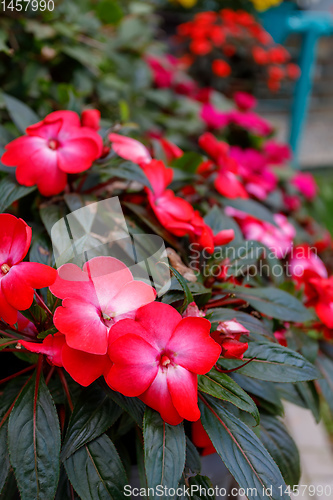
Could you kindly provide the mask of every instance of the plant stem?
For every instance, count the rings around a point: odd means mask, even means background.
[[[48,307],[45,303],[41,296],[35,291],[35,296],[37,300],[43,309],[52,317],[54,316]]]
[[[16,373],[1,380],[0,379],[0,384],[2,384],[15,378],[34,369],[34,368],[38,365],[34,364]]]
[[[67,398],[69,406],[71,411],[73,411],[73,405],[70,394],[69,389],[63,370],[59,367],[57,367],[57,371],[61,382]]]

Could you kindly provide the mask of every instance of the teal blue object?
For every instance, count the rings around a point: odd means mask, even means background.
[[[297,11],[292,3],[282,3],[280,6],[270,9],[262,15],[263,26],[271,35],[276,43],[282,44],[288,36],[293,33],[300,33],[303,37],[302,46],[300,55],[299,64],[301,71],[301,75],[295,87],[290,120],[290,125],[289,142],[294,154],[294,160],[297,167],[300,142],[307,116],[308,108],[312,89],[313,75],[317,54],[318,41],[321,36],[326,36],[333,33],[333,18],[331,14],[327,13],[311,11]]]

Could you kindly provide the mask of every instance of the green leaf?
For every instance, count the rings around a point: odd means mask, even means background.
[[[199,154],[195,152],[186,152],[180,157],[173,161],[172,166],[180,170],[194,174],[196,171],[198,167],[202,162],[203,161],[203,157]]]
[[[188,469],[193,473],[200,473],[201,469],[201,458],[197,449],[190,439],[186,435],[186,457],[185,468]]]
[[[233,229],[235,233],[235,237],[231,244],[239,243],[243,241],[244,243],[244,239],[240,228],[234,219],[225,215],[222,209],[215,205],[208,213],[204,218],[205,223],[212,229],[214,234],[216,234],[223,230],[229,229]]]
[[[67,431],[63,446],[61,457],[63,461],[82,446],[96,438],[105,432],[110,427],[114,424],[122,412],[121,408],[109,398],[109,396],[95,383],[82,391],[75,405],[69,422]]]
[[[169,488],[176,488],[181,477],[185,463],[185,450],[186,446],[184,429],[182,424],[175,426],[170,425],[164,422],[158,413],[147,406],[144,417],[144,424],[143,428],[144,444],[145,466],[148,488],[155,488],[159,485],[165,486]],[[158,498],[158,495],[151,495],[150,498]],[[162,498],[168,499],[167,495]]]
[[[40,211],[40,216],[45,227],[49,235],[51,236],[51,232],[53,225],[65,216],[68,212],[64,203],[58,203],[55,205],[50,205],[46,204],[41,206]]]
[[[0,213],[4,212],[12,203],[21,198],[29,194],[37,188],[33,186],[31,187],[26,187],[18,184],[14,178],[10,176],[7,176],[0,181]]]
[[[228,277],[233,276],[244,276],[247,274],[249,267],[253,266],[260,259],[262,255],[264,250],[262,244],[259,242],[250,240],[246,242],[246,246],[243,241],[238,243],[231,242],[231,244],[222,248],[221,256],[223,260],[228,259],[227,274]]]
[[[254,288],[249,288],[238,286],[231,289],[237,297],[243,299],[260,312],[268,316],[285,321],[304,322],[308,321],[312,319],[312,314],[300,301],[290,294],[274,287]]]
[[[35,237],[34,237],[29,254],[29,258],[31,262],[35,262],[44,264],[52,267],[52,253],[50,241],[48,237],[45,234],[41,234]]]
[[[289,496],[284,493],[286,487],[281,474],[277,466],[258,438],[249,427],[240,420],[219,405],[211,398],[207,396],[207,404],[200,401],[201,416],[201,420],[205,429],[209,436],[217,452],[239,485],[241,487],[246,489],[248,500],[289,500]],[[263,493],[263,488],[269,488],[272,487],[272,495]]]
[[[329,406],[330,410],[333,416],[333,361],[327,357],[323,354],[319,354],[316,364],[323,377],[323,379],[318,380],[323,396],[327,402]]]
[[[136,181],[152,190],[152,187],[149,180],[142,169],[137,165],[129,161],[125,161],[116,166],[108,166],[103,169],[103,173],[107,173],[111,177],[116,177],[127,180],[132,181]]]
[[[248,377],[242,375],[237,372],[233,372],[231,376],[242,388],[245,391],[253,396],[258,400],[260,408],[276,415],[284,415],[284,409],[278,392],[274,383],[266,381],[259,380]]]
[[[105,24],[117,24],[122,18],[124,14],[119,4],[116,0],[100,0],[96,7],[96,11],[97,15],[101,21]]]
[[[265,326],[265,324],[252,315],[231,309],[225,308],[215,308],[207,311],[207,315],[209,315],[210,321],[212,323],[216,323],[222,321],[231,320],[235,319],[251,332],[260,334],[266,336],[271,337],[270,333]]]
[[[13,468],[20,492],[22,500],[33,500],[51,499],[55,496],[59,475],[60,431],[57,413],[51,396],[41,373],[39,377],[35,373],[33,377],[25,387],[19,397],[10,415],[8,429],[8,444],[10,455],[10,461]]]
[[[230,206],[234,208],[242,211],[256,218],[257,219],[265,221],[270,223],[276,227],[276,223],[273,217],[273,213],[266,208],[260,203],[253,200],[237,198],[238,199],[231,199],[223,199],[223,203],[227,206]]]
[[[220,373],[215,369],[213,368],[210,372],[204,375],[198,375],[198,389],[203,392],[222,400],[228,401],[240,409],[249,413],[253,416],[258,424],[260,419],[258,408],[250,396],[233,380],[226,374]]]
[[[105,500],[103,499],[124,500],[124,489],[128,482],[125,471],[115,447],[110,439],[104,434],[80,448],[64,462],[65,469],[72,485],[82,500]]]
[[[274,382],[295,382],[311,380],[318,378],[320,374],[314,365],[309,362],[300,354],[277,343],[270,342],[264,341],[249,342],[249,346],[242,360],[223,359],[219,358],[218,365],[225,369],[231,369],[236,368],[252,358],[255,358],[248,364],[238,370],[238,373],[244,375],[262,380]]]
[[[181,311],[182,312],[186,309],[189,304],[193,302],[193,297],[191,292],[189,288],[188,281],[174,268],[170,265],[169,266],[169,267],[172,272],[179,283],[183,291],[185,296]]]
[[[143,418],[145,406],[143,402],[137,398],[131,397],[127,397],[117,392],[113,391],[105,384],[105,389],[109,397],[118,405],[125,411],[129,414],[139,427],[142,427],[143,423]]]
[[[266,448],[278,466],[286,483],[292,486],[299,483],[301,471],[300,468],[300,459],[297,447],[294,441],[281,421],[274,417],[269,415],[262,414],[260,422],[260,438]]]
[[[25,104],[16,98],[7,94],[3,93],[4,100],[9,114],[14,123],[21,132],[25,133],[27,127],[40,121],[39,117]]]
[[[306,408],[310,409],[317,423],[319,422],[321,417],[320,412],[320,404],[319,395],[315,387],[314,383],[310,381],[311,382],[307,382],[297,383],[296,386],[297,390],[304,401],[306,405]]]

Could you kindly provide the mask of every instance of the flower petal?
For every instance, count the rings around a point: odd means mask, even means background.
[[[55,281],[57,277],[57,271],[53,268],[49,266],[40,263],[30,262],[21,262],[15,266],[15,271],[20,273],[25,282],[30,286],[35,289],[43,288],[52,285]]]
[[[160,350],[165,348],[173,333],[176,327],[183,317],[170,305],[158,302],[153,302],[138,309],[136,316],[136,321],[147,331],[150,344]]]
[[[210,330],[211,326],[209,321],[203,318],[190,317],[182,319],[176,328],[168,344],[167,349],[175,353],[175,362],[185,368],[197,374],[205,374],[212,368],[218,359],[221,352],[221,348],[210,336]]]
[[[7,323],[11,325],[14,325],[17,321],[17,311],[14,307],[9,304],[3,292],[2,288],[2,284],[0,284],[0,317]]]
[[[67,297],[79,299],[84,299],[98,306],[98,302],[93,283],[89,280],[89,276],[76,265],[71,263],[69,263],[61,266],[58,270],[58,274],[55,282],[50,287],[51,292],[57,297],[63,299]]]
[[[29,308],[32,304],[34,295],[34,291],[32,287],[25,281],[24,277],[21,272],[16,268],[19,266],[13,266],[7,274],[1,279],[2,290],[4,294],[6,299],[11,306],[18,310],[25,310]]]
[[[167,381],[167,375],[166,371],[159,370],[155,379],[147,391],[140,395],[139,398],[147,405],[159,412],[163,420],[170,425],[178,425],[183,419],[183,417],[179,415],[175,407],[170,394]]]
[[[200,417],[200,411],[197,402],[197,376],[180,366],[167,368],[167,382],[173,404],[180,415],[184,418],[191,421],[197,421]]]
[[[21,219],[19,219],[9,214],[0,214],[0,265],[6,263],[11,266],[21,261],[27,253],[30,245],[32,232],[30,227]]]
[[[156,293],[154,289],[149,285],[143,282],[139,281],[131,281],[121,288],[120,292],[115,296],[111,302],[112,306],[111,306],[117,316],[123,314],[135,311],[139,308],[154,301],[156,297]]]
[[[86,387],[103,375],[108,372],[111,366],[111,363],[107,355],[95,355],[73,349],[66,344],[65,344],[62,350],[62,361],[65,369],[76,382],[85,387]]]
[[[21,343],[27,350],[31,352],[45,354],[50,362],[54,365],[59,367],[63,367],[62,360],[62,350],[65,343],[65,336],[57,331],[54,335],[49,335],[44,339],[42,343],[29,342],[25,341],[21,341]]]
[[[158,369],[158,351],[143,339],[135,334],[128,334],[121,337],[111,344],[109,351],[110,359],[114,363],[106,378],[108,385],[126,396],[133,397],[138,396],[147,390],[157,375]]]
[[[62,306],[57,308],[54,317],[54,323],[57,329],[66,335],[66,341],[69,346],[75,349],[98,355],[106,354],[108,345],[108,329],[105,325],[102,320],[100,311],[94,305],[79,299],[64,298]]]

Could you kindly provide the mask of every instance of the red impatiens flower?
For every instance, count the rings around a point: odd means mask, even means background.
[[[96,131],[98,131],[100,127],[100,121],[101,115],[99,110],[95,109],[86,109],[88,110],[84,110],[81,114],[81,123],[82,127],[87,127],[92,129]]]
[[[76,382],[85,387],[86,387],[103,375],[108,373],[112,365],[111,361],[107,355],[96,355],[73,349],[66,344],[65,336],[58,331],[53,335],[49,335],[40,343],[21,341],[22,346],[26,348],[28,351],[46,355],[48,362],[52,365],[59,367],[63,367]]]
[[[114,389],[127,396],[139,396],[142,401],[159,412],[164,420],[171,425],[178,425],[184,418],[195,422],[200,416],[200,412],[197,402],[197,374],[205,374],[214,366],[220,354],[221,348],[210,336],[210,324],[208,320],[201,318],[190,317],[182,319],[181,315],[170,305],[156,302],[140,308],[137,312],[135,320],[122,320],[112,327],[110,336],[109,355],[113,365],[109,373],[106,377],[107,383]]]
[[[96,159],[100,157],[103,145],[101,137],[91,128],[81,126],[79,116],[71,111],[57,111],[50,114],[42,121],[30,126],[26,130],[27,135],[18,138],[6,145],[6,150],[1,159],[2,163],[8,166],[16,167],[16,178],[19,183],[26,186],[32,186],[36,184],[42,195],[49,196],[58,194],[65,188],[68,173],[78,173],[88,169]]]
[[[242,359],[245,351],[248,349],[248,342],[240,342],[241,335],[248,335],[249,331],[242,325],[234,319],[221,322],[219,324],[216,331],[212,333],[212,336],[216,342],[220,344],[222,348],[222,356],[226,358],[235,359]]]
[[[144,170],[152,186],[153,192],[147,188],[148,199],[153,210],[156,216],[161,223],[168,231],[177,236],[183,236],[188,235],[192,242],[197,243],[200,248],[205,248],[208,252],[213,253],[215,245],[221,245],[229,243],[234,238],[234,234],[233,230],[228,230],[222,231],[215,235],[209,226],[207,226],[197,210],[196,212],[190,203],[175,195],[173,191],[165,188],[171,183],[173,176],[173,170],[166,167],[161,161],[153,160],[145,166]]]
[[[219,141],[210,133],[206,131],[199,139],[199,144],[209,155],[219,167],[218,174],[214,182],[216,190],[223,195],[229,198],[248,198],[248,195],[243,185],[237,177],[238,171],[238,165],[236,161],[229,156],[229,146],[226,142]]]
[[[215,59],[212,64],[212,70],[214,74],[222,78],[224,78],[230,75],[231,73],[231,68],[229,64],[225,61],[220,59]]]
[[[305,290],[308,300],[306,305],[309,307],[313,306],[315,309],[317,315],[324,325],[326,325],[329,329],[333,329],[333,275],[328,278],[310,278],[306,284],[307,285]]]
[[[108,136],[112,144],[112,148],[120,157],[138,164],[138,165],[143,166],[151,161],[151,156],[147,148],[143,144],[136,140],[128,137],[113,133]]]
[[[57,308],[54,317],[54,323],[57,329],[66,336],[66,341],[69,347],[89,353],[99,355],[106,354],[110,327],[121,318],[135,317],[135,311],[140,307],[155,300],[156,292],[152,287],[140,281],[135,281],[129,269],[120,261],[112,257],[95,257],[84,264],[83,270],[71,263],[61,266],[58,271],[58,276],[55,282],[50,288],[51,292],[59,298],[63,299],[62,306]]]
[[[17,320],[17,310],[27,310],[33,302],[34,290],[48,286],[54,283],[57,275],[56,270],[46,265],[32,262],[22,262],[28,251],[30,245],[32,233],[31,229],[24,221],[9,214],[0,214],[0,316],[5,321],[11,325],[15,324]]]

